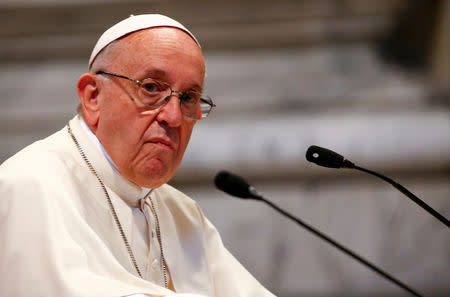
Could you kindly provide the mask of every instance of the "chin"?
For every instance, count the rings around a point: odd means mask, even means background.
[[[137,171],[136,176],[137,185],[152,188],[156,188],[168,182],[172,176],[172,170],[162,162],[158,160],[151,160],[155,162],[148,163]]]
[[[161,176],[157,174],[153,174],[149,175],[139,174],[134,182],[138,185],[142,187],[153,188],[157,188],[166,183],[170,180],[170,177],[163,175]]]

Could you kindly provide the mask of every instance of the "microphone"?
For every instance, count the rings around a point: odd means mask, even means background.
[[[409,287],[374,265],[357,254],[329,237],[323,233],[307,224],[270,201],[266,199],[259,193],[241,177],[226,171],[220,171],[216,176],[214,181],[217,188],[235,197],[246,199],[252,199],[262,201],[286,217],[294,221],[298,224],[341,251],[380,275],[415,296],[422,297],[421,295]]]
[[[316,164],[320,166],[331,168],[354,168],[354,164],[346,159],[341,155],[333,151],[314,145],[309,147],[306,153],[306,158],[307,160]]]
[[[226,193],[232,196],[244,199],[248,199],[261,200],[261,195],[241,177],[230,173],[226,171],[220,171],[216,176],[214,181],[217,188]]]
[[[419,198],[404,187],[391,179],[385,176],[374,171],[360,167],[349,161],[339,154],[331,150],[314,145],[313,145],[308,148],[306,155],[307,160],[320,166],[331,168],[345,168],[356,169],[362,171],[380,178],[389,183],[402,193],[413,201],[437,219],[442,223],[448,227],[450,227],[449,221],[443,216]]]

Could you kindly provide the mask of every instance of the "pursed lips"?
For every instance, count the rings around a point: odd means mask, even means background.
[[[170,140],[166,138],[160,137],[153,137],[146,141],[146,143],[149,143],[157,145],[161,148],[167,150],[174,150],[175,148],[175,144]]]

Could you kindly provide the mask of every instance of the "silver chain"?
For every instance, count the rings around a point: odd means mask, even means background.
[[[82,158],[85,162],[90,170],[94,175],[97,179],[101,186],[105,195],[111,212],[118,228],[120,234],[122,238],[127,250],[131,260],[139,276],[143,278],[130,245],[125,234],[109,195],[102,181],[98,175],[96,171],[90,162],[87,157],[76,138],[72,132],[70,125],[71,124],[67,124],[68,131],[78,150]]]

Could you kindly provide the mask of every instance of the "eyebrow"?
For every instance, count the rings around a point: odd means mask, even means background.
[[[159,69],[151,69],[144,72],[142,78],[143,76],[143,79],[151,77],[152,78],[156,78],[167,77],[167,72],[163,70]]]
[[[151,69],[144,72],[141,77],[144,79],[149,78],[160,79],[164,81],[164,79],[168,77],[168,76],[167,72],[161,69],[155,68],[157,69]],[[195,90],[199,90],[200,92],[204,89],[200,85],[196,83],[192,83],[191,85],[190,83],[190,88]]]

